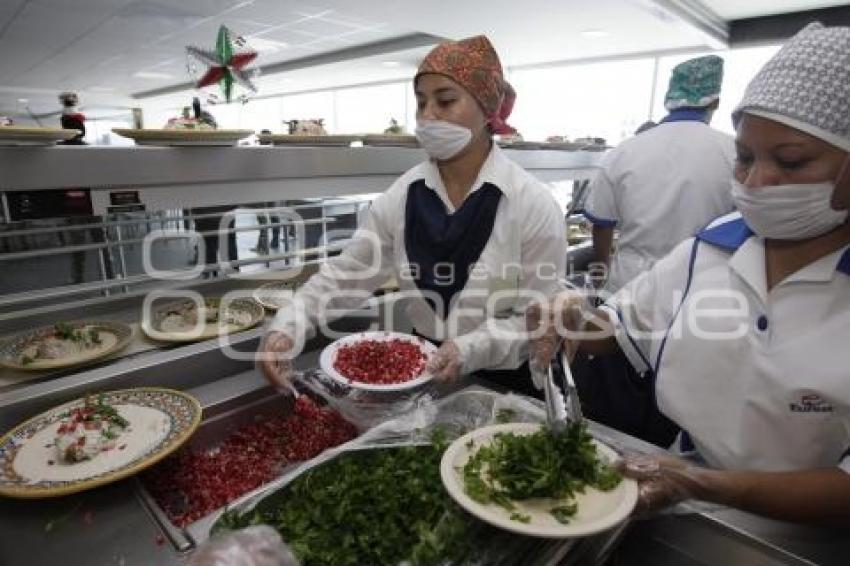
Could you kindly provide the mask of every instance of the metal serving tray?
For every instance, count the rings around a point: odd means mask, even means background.
[[[205,409],[205,418],[183,450],[188,449],[202,451],[214,448],[224,439],[242,426],[276,415],[287,414],[293,410],[294,398],[290,395],[263,388],[238,397],[232,398],[218,405]],[[218,517],[225,507],[213,511],[206,516],[183,528],[172,523],[165,511],[155,500],[138,476],[134,481],[136,495],[176,549],[182,552],[190,550],[207,537],[191,534],[205,532],[209,519]],[[324,399],[301,386],[296,385],[300,393],[308,395],[321,406],[326,404]],[[237,501],[263,491],[269,484],[265,484],[237,499]],[[302,464],[294,463],[283,468],[281,475]]]

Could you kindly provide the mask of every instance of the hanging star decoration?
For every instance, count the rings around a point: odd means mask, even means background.
[[[258,69],[245,69],[248,65],[256,59],[257,55],[256,51],[246,47],[245,38],[238,36],[232,40],[230,30],[224,24],[219,28],[215,50],[203,49],[187,45],[187,53],[190,58],[189,71],[193,71],[192,59],[196,60],[206,67],[206,72],[196,81],[196,88],[201,89],[215,84],[219,85],[225,102],[229,103],[234,100],[237,85],[252,93],[257,93],[257,88],[250,79],[258,74]],[[209,102],[216,103],[218,98],[213,94]],[[247,95],[243,95],[238,98],[243,102],[247,101]]]

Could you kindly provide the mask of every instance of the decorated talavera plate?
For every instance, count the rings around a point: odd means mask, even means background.
[[[155,340],[167,342],[190,342],[208,339],[252,328],[264,320],[265,312],[262,306],[251,298],[238,298],[227,301],[225,305],[227,318],[222,321],[218,315],[221,299],[208,297],[204,299],[204,307],[203,320],[199,322],[197,314],[193,317],[188,311],[197,310],[197,305],[192,300],[183,300],[156,307],[149,317],[143,317],[141,326],[146,335]]]
[[[254,299],[267,309],[275,312],[289,302],[288,300],[292,295],[295,289],[295,285],[294,281],[274,281],[265,284],[256,289],[253,293]]]
[[[19,145],[29,146],[36,145],[51,145],[59,141],[71,139],[81,132],[74,129],[50,128],[37,128],[10,126],[2,126],[0,129],[0,146]]]
[[[638,500],[638,488],[635,480],[624,478],[612,491],[604,492],[588,486],[583,493],[576,494],[577,511],[567,524],[559,523],[550,512],[551,508],[564,502],[550,499],[533,499],[525,501],[513,501],[515,511],[528,517],[528,523],[510,519],[512,512],[494,503],[484,504],[473,500],[464,489],[463,468],[471,457],[481,448],[490,444],[498,433],[532,434],[540,429],[541,425],[532,423],[508,423],[484,427],[472,431],[454,441],[445,452],[441,461],[441,478],[448,493],[465,510],[496,527],[527,536],[547,538],[566,538],[587,536],[610,529],[625,520],[633,510]],[[598,441],[594,441],[599,458],[609,463],[614,462],[618,457],[614,450]]]
[[[174,146],[234,146],[239,140],[254,134],[253,130],[241,129],[200,129],[196,130],[184,129],[137,129],[115,128],[111,131],[121,136],[133,139],[139,145]]]
[[[21,333],[5,341],[0,347],[0,365],[17,370],[38,371],[80,366],[99,360],[123,349],[130,343],[133,333],[132,328],[125,323],[101,321],[75,321],[58,324],[87,336],[92,332],[96,333],[99,343],[81,342],[76,346],[70,340],[64,343],[56,343],[57,325],[46,326]],[[49,357],[44,357],[44,353],[48,353]]]
[[[92,459],[69,463],[60,457],[55,442],[60,426],[71,410],[84,406],[85,399],[78,399],[49,410],[23,423],[0,438],[0,495],[18,498],[42,498],[66,495],[100,486],[135,474],[161,460],[178,448],[190,437],[200,422],[202,410],[196,399],[182,392],[158,388],[139,388],[107,392],[97,395],[114,408],[129,424],[117,438],[115,448],[96,454]]]
[[[385,342],[398,339],[418,345],[421,351],[426,357],[426,362],[436,352],[437,348],[434,344],[419,337],[404,333],[383,331],[370,331],[353,334],[340,339],[325,347],[320,356],[320,367],[330,378],[339,383],[355,389],[377,392],[397,392],[414,388],[430,381],[433,376],[424,370],[418,376],[403,382],[384,384],[368,383],[351,379],[339,371],[335,367],[340,348],[368,340]]]

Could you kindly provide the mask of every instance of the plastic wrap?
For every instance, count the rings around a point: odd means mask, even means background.
[[[187,566],[297,566],[299,563],[289,548],[285,545],[277,532],[271,527],[264,525],[258,525],[235,531],[223,533],[210,539],[200,546],[192,555]]]
[[[473,429],[496,423],[499,415],[510,410],[512,422],[545,422],[545,409],[541,402],[530,398],[509,393],[503,394],[478,386],[471,386],[459,391],[449,392],[451,387],[432,383],[408,392],[368,392],[346,387],[332,380],[319,371],[298,374],[297,381],[322,398],[345,418],[364,432],[359,438],[345,445],[363,448],[373,445],[383,446],[389,443],[414,443],[427,442],[433,429],[440,426],[453,438]]]

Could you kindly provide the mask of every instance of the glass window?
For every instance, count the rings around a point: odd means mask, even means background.
[[[543,140],[552,135],[566,136],[570,139],[585,137],[604,137],[609,144],[613,145],[632,135],[635,129],[647,119],[650,111],[653,68],[653,59],[631,60],[512,71],[508,77],[518,94],[514,111],[509,122],[529,141]]]
[[[408,132],[412,132],[412,127],[407,124],[406,90],[413,88],[406,82],[381,85],[341,89],[336,92],[336,113],[337,119],[335,133],[345,134],[350,133],[382,133],[390,124],[391,119],[395,119],[398,123],[406,128]]]

